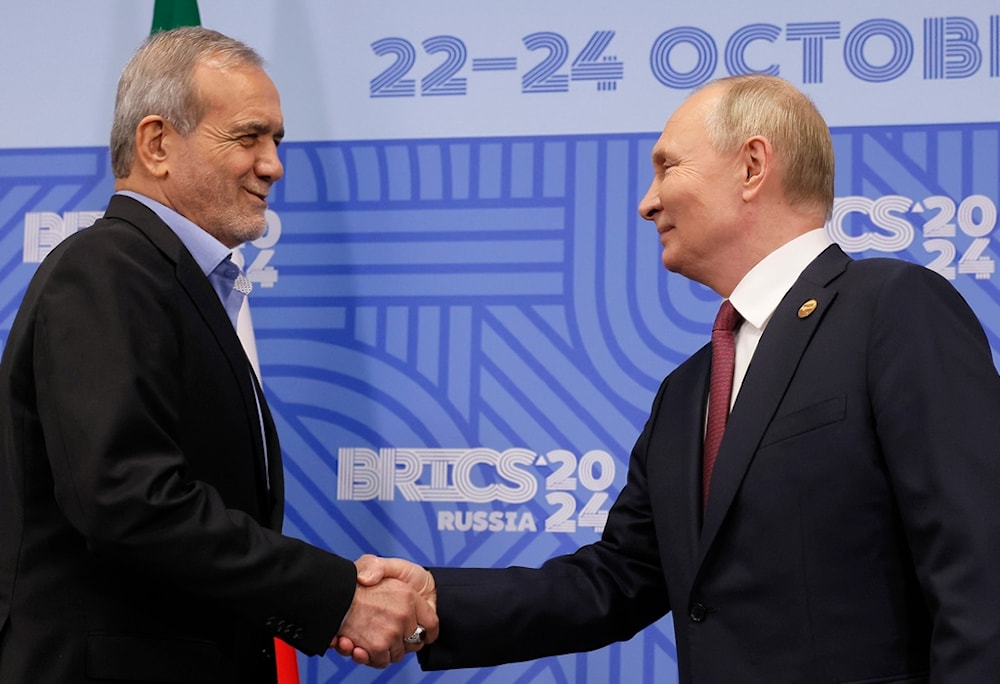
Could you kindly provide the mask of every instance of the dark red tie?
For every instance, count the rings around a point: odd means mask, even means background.
[[[743,319],[728,300],[723,301],[713,325],[711,348],[711,370],[707,427],[704,441],[703,456],[703,505],[707,505],[711,478],[716,458],[729,415],[735,360],[735,330]]]

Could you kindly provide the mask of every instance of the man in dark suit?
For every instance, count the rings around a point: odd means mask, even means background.
[[[834,160],[828,129],[809,99],[780,78],[744,75],[714,82],[696,92],[672,115],[653,151],[654,179],[638,211],[658,228],[665,267],[711,287],[738,311],[731,399],[709,400],[715,362],[732,352],[707,345],[664,379],[630,459],[627,482],[611,511],[601,540],[535,569],[423,569],[399,559],[361,558],[359,578],[369,584],[391,575],[408,581],[437,607],[441,638],[418,656],[425,669],[483,666],[596,648],[629,637],[669,611],[673,612],[680,682],[698,684],[868,682],[984,683],[1000,681],[1000,385],[984,331],[966,303],[947,281],[927,269],[895,259],[850,260],[822,230],[833,203]],[[729,414],[712,470],[704,469],[703,440],[712,430],[712,403]],[[367,662],[364,649],[352,649],[355,661]],[[337,646],[346,655],[354,645],[345,638]]]
[[[192,28],[158,34],[144,44],[122,72],[110,145],[117,189],[102,220],[58,245],[38,268],[16,318],[0,364],[0,683],[53,684],[121,681],[254,684],[274,681],[273,639],[277,636],[310,655],[324,652],[339,632],[370,645],[376,665],[386,665],[421,645],[403,642],[421,623],[433,637],[437,618],[407,584],[397,581],[383,590],[358,586],[353,562],[280,534],[283,499],[280,448],[267,404],[233,326],[245,293],[233,289],[243,277],[229,259],[233,248],[264,233],[267,192],[284,171],[276,150],[284,131],[278,94],[254,50],[211,30]]]

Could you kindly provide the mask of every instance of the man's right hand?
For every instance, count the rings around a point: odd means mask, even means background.
[[[382,558],[367,553],[356,561],[359,585],[352,605],[340,633],[331,645],[337,652],[359,664],[385,668],[391,662],[398,662],[407,652],[419,650],[423,645],[432,643],[438,637],[439,627],[436,611],[436,589],[433,576],[424,568],[407,560],[396,558]],[[416,624],[405,620],[405,615],[398,614],[389,619],[390,624],[406,624],[402,632],[395,631],[381,632],[383,636],[390,634],[390,638],[372,642],[362,639],[359,632],[353,631],[355,624],[348,624],[360,598],[381,590],[396,593],[401,585],[416,594],[412,598]],[[408,643],[402,640],[413,633],[418,625],[426,630],[424,642]],[[392,612],[393,605],[404,613],[409,604],[408,600],[405,604],[381,604],[384,611]],[[369,630],[378,629],[374,624],[366,624]],[[402,597],[396,596],[389,601],[406,600]],[[391,622],[401,617],[404,622]]]

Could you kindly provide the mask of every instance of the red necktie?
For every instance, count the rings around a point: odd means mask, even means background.
[[[723,301],[714,323],[711,344],[711,370],[707,427],[704,441],[703,456],[703,505],[707,505],[711,478],[716,458],[729,415],[735,360],[735,330],[743,319],[728,300]]]

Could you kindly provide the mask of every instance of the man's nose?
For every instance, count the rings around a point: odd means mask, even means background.
[[[277,145],[272,144],[267,146],[267,149],[261,153],[256,162],[255,168],[255,172],[258,177],[274,182],[280,179],[283,175],[283,165],[277,153]]]
[[[660,202],[656,186],[654,180],[650,185],[645,195],[639,203],[638,208],[638,212],[641,217],[646,220],[652,220],[657,212],[662,208]]]

